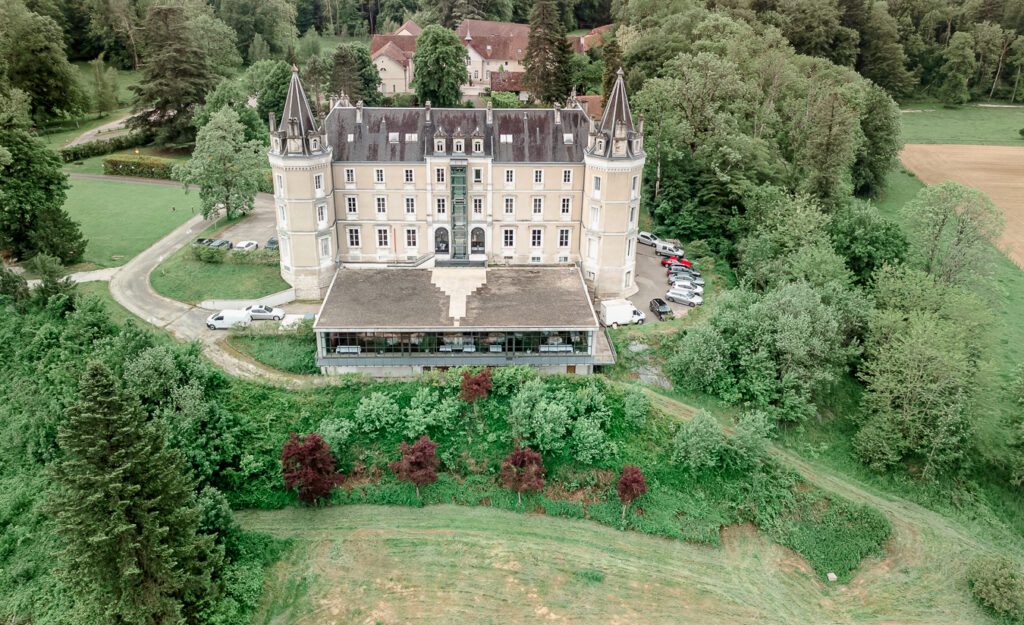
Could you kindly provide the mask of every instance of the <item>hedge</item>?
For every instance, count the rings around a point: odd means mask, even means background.
[[[151,142],[153,134],[145,132],[136,132],[106,139],[93,141],[60,149],[58,152],[65,163],[108,154],[122,150],[145,145]]]
[[[177,161],[158,157],[126,155],[115,155],[107,157],[103,160],[104,174],[111,175],[141,177],[170,180],[173,167]]]

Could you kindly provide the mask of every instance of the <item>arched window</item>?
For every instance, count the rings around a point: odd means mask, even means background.
[[[449,253],[449,238],[448,229],[442,227],[435,230],[435,253],[445,254]]]
[[[485,252],[485,234],[483,228],[474,228],[471,232],[471,253],[477,254]]]

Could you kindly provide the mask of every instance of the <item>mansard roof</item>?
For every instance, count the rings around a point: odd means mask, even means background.
[[[282,128],[290,136],[305,137],[308,132],[317,130],[317,126],[309,103],[299,78],[297,67],[293,65],[291,79],[286,97],[282,118]],[[296,132],[294,132],[291,123],[292,119],[296,120]]]
[[[460,131],[467,135],[479,131],[484,140],[484,154],[501,163],[527,163],[536,162],[581,163],[588,140],[589,120],[581,108],[575,107],[560,111],[561,124],[556,124],[554,109],[493,109],[493,124],[486,124],[486,109],[363,107],[361,114],[363,123],[357,123],[357,108],[336,106],[327,117],[325,123],[327,139],[336,161],[359,162],[416,162],[434,154],[434,133],[443,127],[446,134],[445,156],[452,156],[453,133]]]

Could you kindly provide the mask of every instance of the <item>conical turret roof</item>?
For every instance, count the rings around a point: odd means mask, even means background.
[[[298,136],[304,137],[308,131],[317,129],[314,116],[299,77],[297,67],[292,65],[292,75],[285,102],[282,123],[283,129],[287,132],[291,132],[290,119],[297,119]]]
[[[610,136],[614,133],[617,122],[622,121],[627,133],[635,131],[623,79],[623,71],[621,67],[617,71],[616,80],[607,99],[599,127],[600,132],[606,132]]]

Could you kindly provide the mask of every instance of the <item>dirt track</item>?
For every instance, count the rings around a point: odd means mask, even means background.
[[[907,144],[900,155],[904,166],[926,184],[936,184],[950,180],[985,192],[1005,215],[1006,227],[999,245],[1016,264],[1024,269],[1024,147],[937,144],[933,145]]]

